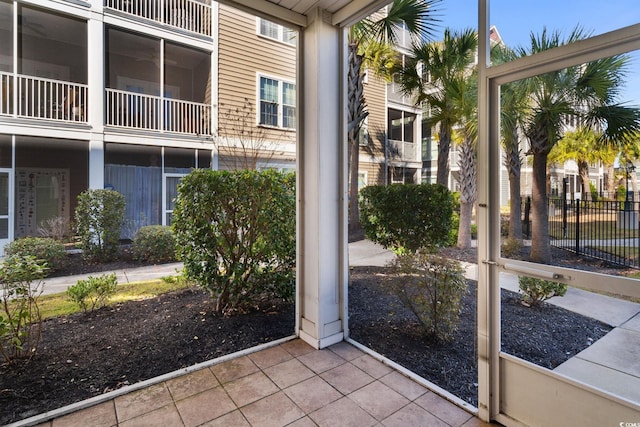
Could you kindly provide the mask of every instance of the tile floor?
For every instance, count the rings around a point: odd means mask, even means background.
[[[258,426],[262,427],[279,426],[305,427],[310,426],[406,426],[488,426],[469,413],[347,343],[343,342],[322,350],[316,350],[300,340],[292,340],[283,344],[186,374],[42,424],[49,427],[70,426],[233,426]]]

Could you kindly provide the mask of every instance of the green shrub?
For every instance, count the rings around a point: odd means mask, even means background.
[[[501,247],[501,256],[510,258],[519,256],[521,250],[523,246],[522,241],[518,239],[507,239],[502,242]]]
[[[85,280],[80,280],[74,285],[67,289],[67,296],[73,302],[79,305],[84,312],[91,311],[105,306],[109,298],[116,293],[117,283],[117,279],[115,273],[111,273],[96,277],[90,276]]]
[[[50,238],[36,237],[24,237],[13,241],[5,246],[5,256],[33,256],[37,259],[46,262],[47,272],[53,272],[65,267],[68,262],[67,254],[63,244]]]
[[[46,268],[43,261],[37,259],[33,256],[9,256],[4,258],[0,267],[0,287],[1,291],[0,324],[0,353],[5,362],[11,362],[20,358],[29,358],[35,354],[41,335],[41,329],[42,321],[37,301],[42,292],[40,279],[45,276]]]
[[[555,296],[564,296],[567,290],[567,285],[562,283],[536,278],[525,276],[519,276],[519,287],[523,294],[523,301],[530,306],[539,306],[544,301]]]
[[[193,171],[181,181],[173,215],[173,229],[176,236],[178,257],[184,262],[184,272],[186,277],[206,289],[216,300],[216,310],[221,311],[237,310],[265,296],[293,298],[295,290],[296,232],[296,214],[295,175],[269,171],[218,171],[201,169]]]
[[[103,261],[114,259],[118,252],[119,244],[125,209],[125,199],[123,195],[113,190],[101,189],[91,189],[85,191],[78,196],[78,205],[75,212],[76,228],[83,254],[87,259],[99,259]]]
[[[467,288],[463,269],[458,261],[422,252],[399,256],[392,265],[393,272],[390,283],[394,292],[408,309],[415,315],[426,334],[436,340],[449,340],[457,329],[462,299],[466,292]]]
[[[159,225],[142,226],[136,233],[133,239],[133,254],[135,259],[142,260],[152,263],[160,263],[172,261],[176,259],[176,240],[171,227]]]
[[[433,249],[438,246],[447,245],[449,241],[452,224],[452,195],[445,187],[437,184],[393,184],[388,186],[367,186],[360,191],[360,214],[361,224],[367,238],[382,245],[398,254],[406,252],[415,252],[422,248]]]
[[[459,213],[453,210],[451,221],[451,227],[449,232],[449,236],[447,246],[456,246],[457,244],[459,228],[459,223],[460,219],[459,217]]]

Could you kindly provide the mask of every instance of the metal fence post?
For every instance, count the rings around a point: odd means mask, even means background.
[[[578,256],[580,253],[580,205],[581,199],[577,199],[573,202],[575,202],[575,213],[576,211],[575,218],[575,251]]]

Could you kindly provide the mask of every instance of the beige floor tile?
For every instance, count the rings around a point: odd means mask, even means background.
[[[239,358],[230,360],[213,366],[210,369],[219,381],[223,384],[254,373],[260,369],[247,357],[245,356]]]
[[[376,425],[377,421],[372,416],[367,413],[354,402],[346,397],[343,398],[324,407],[308,415],[319,427],[337,427],[366,427]]]
[[[292,359],[293,356],[285,350],[279,346],[275,346],[249,355],[248,356],[259,368],[264,369],[270,367],[288,360]]]
[[[317,425],[307,416],[305,417],[300,419],[288,425],[287,427],[316,427]]]
[[[342,393],[346,395],[374,381],[374,378],[364,372],[355,366],[349,363],[346,363],[319,375],[322,378]]]
[[[200,369],[200,370],[186,374],[165,382],[174,400],[181,400],[189,396],[217,387],[219,384],[217,380],[210,369]]]
[[[165,383],[161,383],[136,391],[127,394],[122,396],[116,397],[115,404],[117,417],[119,422],[125,421],[143,414],[165,406],[169,404],[173,404],[173,400]]]
[[[51,421],[49,421],[39,424],[38,424],[33,427],[51,427],[52,423]]]
[[[450,427],[445,423],[436,417],[414,403],[411,403],[390,415],[389,417],[382,421],[382,425],[389,427]]]
[[[333,345],[329,349],[337,354],[347,361],[350,361],[365,354],[360,350],[352,345],[344,341]]]
[[[225,414],[237,410],[236,406],[220,386],[186,398],[175,403],[175,404],[186,427],[196,426],[208,421],[213,420]]]
[[[231,398],[239,408],[279,391],[278,387],[262,372],[258,372],[253,374],[240,378],[225,385],[224,387]]]
[[[283,389],[312,377],[315,374],[309,369],[296,359],[291,359],[289,360],[274,366],[264,369],[263,372],[279,387]]]
[[[319,377],[313,377],[308,380],[304,381],[286,389],[285,392],[304,412],[308,414],[343,397],[339,392]]]
[[[346,361],[335,353],[327,349],[317,350],[299,357],[298,359],[308,367],[317,373],[321,373],[345,363]]]
[[[252,427],[239,410],[236,410],[232,412],[215,419],[206,423],[202,424],[202,427]]]
[[[484,427],[499,426],[502,424],[492,423],[487,423],[481,420],[475,416],[472,417],[472,418],[465,423],[462,427]]]
[[[430,392],[415,400],[414,402],[450,425],[456,427],[461,426],[473,416],[471,414],[433,392]]]
[[[298,357],[311,352],[315,351],[315,349],[304,341],[300,339],[293,339],[295,340],[288,341],[280,346],[288,352],[294,357]]]
[[[83,427],[87,426],[98,427],[108,427],[116,425],[117,421],[114,403],[112,400],[75,412],[71,413],[60,418],[54,419],[52,423],[52,427]]]
[[[120,423],[117,425],[120,427],[147,427],[151,426],[174,427],[180,427],[184,426],[176,408],[173,404],[168,405]]]
[[[410,400],[413,400],[430,391],[428,389],[409,378],[396,371],[393,371],[379,379],[380,381]]]
[[[348,396],[368,413],[378,420],[383,420],[411,402],[406,398],[382,383],[378,381],[376,381],[352,393]]]
[[[287,425],[305,416],[305,413],[290,399],[282,392],[279,392],[241,408],[241,411],[252,426],[269,427],[279,427]]]
[[[366,354],[362,356],[351,361],[355,365],[373,377],[377,379],[391,372],[392,368],[373,358],[372,356]]]

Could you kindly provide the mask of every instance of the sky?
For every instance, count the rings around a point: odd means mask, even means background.
[[[496,26],[505,44],[511,47],[528,45],[531,32],[539,34],[545,26],[548,30],[560,30],[565,36],[578,24],[595,35],[600,34],[622,27],[640,23],[640,0],[490,0],[490,24]],[[477,0],[442,0],[437,6],[441,20],[440,27],[435,39],[441,39],[442,30],[447,27],[458,30],[470,27],[477,30]],[[636,51],[632,56],[628,71],[627,83],[620,100],[640,106],[640,51]]]

